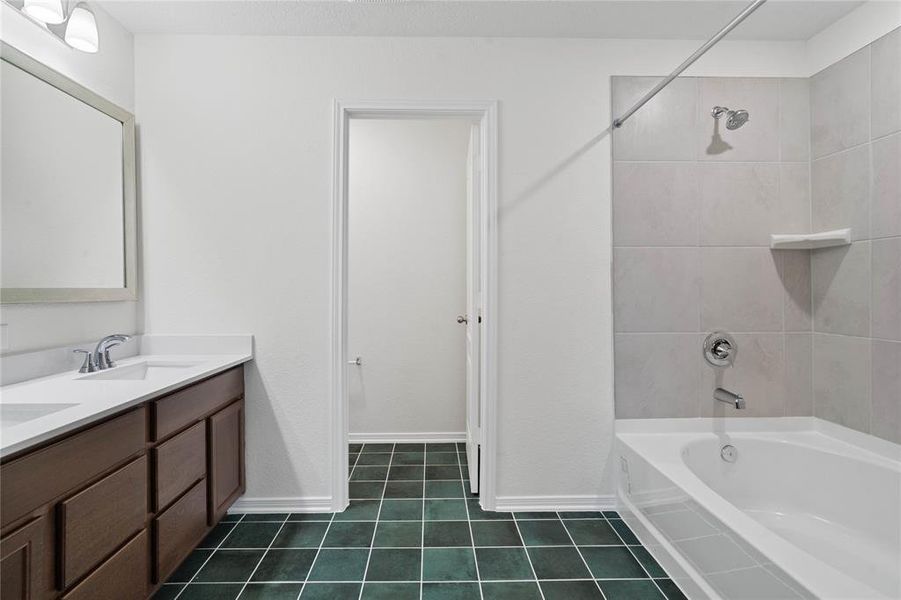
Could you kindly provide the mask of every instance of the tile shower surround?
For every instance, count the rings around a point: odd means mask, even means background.
[[[679,78],[614,134],[614,285],[616,414],[618,418],[813,415],[901,443],[901,59],[901,31],[897,30],[808,79],[728,78]],[[851,226],[853,245],[813,251],[770,251],[769,233],[813,231]],[[716,372],[700,358],[701,339],[714,328],[733,332],[740,348],[735,368]],[[616,77],[613,82],[613,111],[624,109],[658,80],[645,77]],[[751,121],[739,130],[728,131],[708,114],[714,104],[750,110]],[[710,395],[715,384],[743,393],[748,401],[744,412],[712,401]]]
[[[184,600],[304,600],[309,599],[362,600],[559,600],[685,600],[682,594],[615,512],[503,513],[481,511],[477,498],[465,491],[466,461],[463,444],[351,444],[349,471],[351,506],[341,514],[230,514],[196,549],[157,594],[155,599]]]

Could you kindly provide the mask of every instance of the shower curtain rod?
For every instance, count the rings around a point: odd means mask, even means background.
[[[618,128],[638,110],[664,88],[679,75],[745,19],[768,0],[755,0],[749,5],[722,29],[699,48],[669,75],[660,82],[620,117],[615,119],[612,124],[614,128]]]

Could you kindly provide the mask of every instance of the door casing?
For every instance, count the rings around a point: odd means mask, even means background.
[[[479,474],[480,504],[484,510],[494,510],[496,503],[495,480],[497,392],[497,123],[498,105],[496,101],[336,100],[334,106],[334,147],[332,201],[331,290],[331,350],[330,373],[331,417],[331,497],[333,510],[342,511],[350,504],[347,473],[349,436],[347,327],[348,183],[349,121],[353,118],[386,119],[436,119],[463,118],[478,122],[480,151],[479,168],[480,281],[483,293],[480,338],[480,470]]]

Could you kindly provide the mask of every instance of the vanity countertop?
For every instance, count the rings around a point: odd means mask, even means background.
[[[140,345],[140,353],[118,360],[115,368],[83,375],[72,370],[0,387],[0,457],[6,457],[93,422],[251,360],[253,356],[252,336],[223,336],[223,344],[217,344],[214,336],[191,337],[185,336],[143,336]]]

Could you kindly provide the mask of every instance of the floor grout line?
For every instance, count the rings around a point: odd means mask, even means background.
[[[278,536],[281,532],[290,517],[290,513],[287,513],[279,528],[274,535],[254,568],[243,585],[236,597],[236,599],[240,597],[268,554]]]
[[[428,446],[423,444],[423,474],[422,497],[422,512],[420,550],[420,567],[419,598],[422,600],[424,591],[424,567],[425,557],[424,552],[425,522],[426,524],[425,515],[426,485],[425,472],[428,462]]]
[[[559,511],[556,511],[555,513],[563,527],[565,532],[575,548],[583,564],[588,571],[589,574],[594,578],[594,582],[603,599],[606,600],[606,596],[603,590],[594,575],[579,547],[576,543]],[[608,526],[610,526],[608,522]]]
[[[375,536],[377,532],[382,509],[384,502],[384,498],[387,486],[389,480],[390,472],[393,460],[395,444],[392,444],[392,452],[386,472],[382,492],[382,496],[379,502],[379,508],[377,513],[376,522],[370,540],[369,551],[366,564],[363,575],[358,596],[358,600],[362,599],[363,592],[365,585],[374,545]],[[363,448],[365,450],[365,443]]]
[[[318,560],[320,554],[331,526],[335,521],[335,515],[338,513],[332,513],[331,519],[328,524],[320,542],[315,555],[310,565],[296,600],[299,600],[305,589],[317,560]]]
[[[466,481],[463,475],[463,471],[459,451],[457,453],[458,468],[460,473],[461,483],[463,487],[464,497],[463,502],[466,513],[469,532],[472,545],[472,554],[476,572],[476,576],[478,583],[480,598],[484,600],[484,594],[475,543],[475,537],[473,532],[472,523],[470,516],[469,503],[466,494],[467,492]]]
[[[229,531],[215,547],[207,558],[195,572],[188,581],[176,595],[172,600],[177,600],[185,591],[191,583],[193,583],[197,576],[219,549],[225,541],[232,533],[236,529],[238,524],[242,522],[246,515],[242,514],[238,520],[234,522],[234,526]]]
[[[634,559],[652,582],[660,594],[662,600],[667,600],[668,596],[663,591],[656,580],[650,574],[644,565],[635,554],[630,545],[625,543],[625,540],[618,530],[613,525],[608,517],[602,513],[603,516],[608,525],[622,542]],[[627,527],[629,526],[620,518],[619,520]],[[634,532],[632,534],[634,537]]]
[[[514,517],[513,521],[521,542],[522,542],[522,547],[525,554],[537,586],[542,600],[545,600],[544,592],[540,583],[540,581],[534,568],[530,554],[523,538],[517,521],[514,513],[510,512]]]

